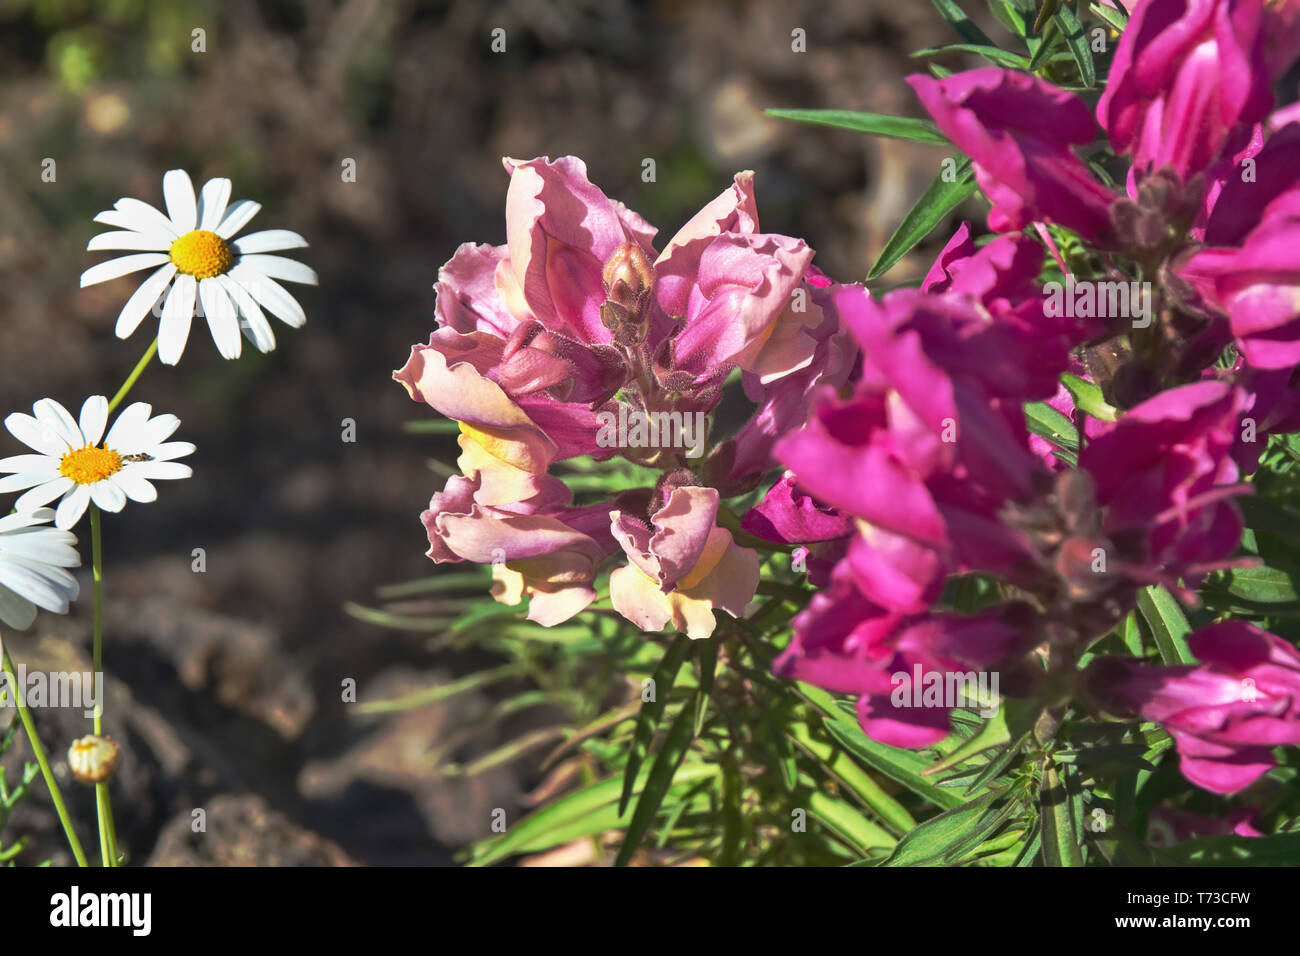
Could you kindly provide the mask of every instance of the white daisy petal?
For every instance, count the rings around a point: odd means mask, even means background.
[[[0,473],[13,474],[28,474],[37,475],[46,474],[49,478],[58,474],[59,459],[53,456],[43,455],[24,454],[0,459]]]
[[[195,192],[189,175],[183,170],[177,169],[166,172],[163,181],[163,190],[168,213],[175,229],[181,234],[193,231],[197,225],[197,206]]]
[[[70,533],[47,528],[35,527],[4,535],[0,545],[0,553],[28,561],[59,567],[75,567],[80,565],[80,556],[72,545],[76,542],[75,536]]]
[[[241,255],[245,254],[271,252],[294,248],[306,248],[308,244],[303,237],[292,231],[280,229],[273,229],[253,233],[230,242],[232,248]]]
[[[109,209],[101,212],[94,216],[92,221],[117,227],[121,230],[165,237],[170,234],[156,230],[141,229],[137,228],[139,220],[130,214],[119,209]]]
[[[125,454],[131,454],[142,450],[137,445],[136,438],[147,422],[152,412],[151,404],[143,402],[134,402],[121,412],[110,429],[104,441],[105,446]]]
[[[77,539],[73,534],[46,526],[56,515],[49,508],[40,508],[29,514],[15,514],[0,518],[0,621],[10,627],[26,628],[35,618],[37,606],[59,613],[67,613],[69,602],[79,596],[78,580],[66,569],[80,565],[81,559],[75,547]]]
[[[147,479],[138,473],[138,467],[132,463],[109,479],[116,484],[130,500],[141,503],[147,503],[155,501],[157,497],[157,490]]]
[[[90,486],[84,485],[78,485],[62,499],[56,510],[55,524],[58,529],[70,530],[80,519],[84,514],[91,500]]]
[[[269,277],[303,284],[318,285],[318,277],[315,271],[303,263],[285,257],[274,255],[253,254],[241,256],[240,262]]]
[[[196,450],[196,446],[189,442],[164,442],[149,449],[149,454],[157,461],[166,461],[192,454]]]
[[[0,493],[10,493],[27,489],[52,480],[52,476],[43,473],[17,472],[0,479]]]
[[[35,620],[37,613],[36,607],[30,602],[23,599],[0,583],[0,622],[15,630],[27,630]]]
[[[108,399],[103,396],[91,396],[84,401],[81,411],[78,426],[86,444],[97,445],[103,436],[108,414]]]
[[[176,266],[169,262],[147,278],[130,297],[120,312],[115,329],[115,336],[125,339],[133,333],[143,319],[151,310],[176,273]]]
[[[231,193],[232,183],[228,178],[214,178],[207,181],[201,189],[198,200],[198,229],[215,231],[224,218]]]
[[[59,459],[41,455],[15,455],[0,461],[0,471],[6,474],[0,481],[0,492],[14,492],[37,485],[45,481],[52,481],[59,477]]]
[[[152,418],[133,434],[128,436],[127,440],[137,443],[138,451],[151,453],[153,449],[172,435],[180,425],[180,419],[171,414],[165,414]]]
[[[101,480],[87,486],[90,490],[92,500],[101,510],[109,512],[120,512],[125,505],[126,497],[122,489],[110,480]]]
[[[118,278],[140,270],[160,265],[168,261],[168,255],[160,252],[149,252],[115,258],[98,264],[88,269],[81,275],[80,286],[85,287]]]
[[[75,600],[79,593],[79,586],[76,578],[67,570],[50,566],[28,564],[29,568],[36,571],[56,593],[55,600],[44,606],[46,610],[61,614],[67,614],[70,601]]]
[[[219,282],[210,278],[199,281],[198,293],[211,333],[221,355],[226,359],[236,359],[240,356],[242,339],[240,335],[236,306]]]
[[[106,218],[95,217],[99,221],[112,225],[127,223],[124,227],[138,232],[155,233],[175,239],[180,235],[173,223],[156,207],[137,199],[127,197],[118,200],[115,204],[115,214],[123,218],[117,221],[110,221]]]
[[[302,327],[306,320],[305,313],[300,305],[285,289],[272,279],[244,266],[241,261],[229,271],[230,277],[244,287],[260,305],[294,328]]]
[[[5,426],[15,438],[37,451],[47,455],[61,457],[68,449],[67,444],[60,441],[57,432],[50,426],[37,421],[33,416],[22,413],[11,413],[5,420]]]
[[[159,331],[159,357],[164,364],[173,365],[177,364],[182,355],[186,345],[194,312],[197,289],[197,283],[193,276],[181,273],[177,275],[164,306]]]
[[[67,600],[58,588],[47,577],[26,564],[7,560],[0,554],[0,584],[27,600],[47,610],[66,612]],[[53,573],[54,569],[50,569],[50,577],[54,577]]]
[[[152,480],[171,480],[189,478],[192,474],[192,470],[189,466],[170,461],[156,461],[152,462],[141,462],[133,467],[133,472],[141,477]]]
[[[55,499],[73,489],[75,485],[72,479],[61,476],[35,487],[18,498],[14,505],[15,509],[20,512],[29,512],[48,504]]]
[[[28,527],[42,523],[47,523],[53,519],[54,513],[52,509],[46,508],[39,508],[27,513],[13,513],[0,518],[0,532],[7,532]]]
[[[53,428],[59,439],[65,442],[68,448],[80,448],[87,443],[80,427],[67,409],[60,403],[52,399],[47,398],[37,401],[32,408],[38,422]]]
[[[215,277],[236,305],[243,320],[241,330],[261,353],[267,353],[275,349],[275,337],[269,323],[255,299],[241,286],[227,275]]]
[[[122,250],[167,251],[170,247],[172,240],[160,234],[129,231],[116,231],[99,234],[93,237],[87,245],[87,251]]]
[[[262,209],[260,204],[250,200],[239,200],[230,205],[224,218],[221,223],[214,231],[222,238],[228,240],[247,224]]]

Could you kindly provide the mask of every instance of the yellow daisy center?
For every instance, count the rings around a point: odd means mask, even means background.
[[[211,278],[226,273],[234,263],[234,255],[229,245],[213,231],[199,229],[191,231],[176,239],[169,248],[170,259],[179,271],[199,279]]]
[[[124,465],[119,453],[110,449],[88,445],[78,449],[70,450],[61,459],[59,469],[61,475],[70,479],[79,485],[94,484],[120,471]]]

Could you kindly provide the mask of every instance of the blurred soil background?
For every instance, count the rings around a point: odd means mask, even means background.
[[[767,119],[764,106],[839,108],[920,114],[901,77],[920,68],[905,53],[952,39],[929,3],[892,0],[765,0],[722,2],[340,0],[336,2],[0,0],[0,412],[25,409],[45,395],[76,409],[87,393],[112,393],[149,343],[151,318],[125,343],[111,333],[119,309],[143,274],[79,291],[78,274],[107,255],[84,252],[95,213],[130,195],[162,207],[162,172],[183,166],[197,183],[221,175],[264,208],[248,229],[295,229],[312,244],[291,254],[318,270],[320,288],[291,287],[310,317],[302,331],[276,324],[277,351],[223,363],[200,321],[178,368],[152,367],[131,396],[182,417],[179,438],[197,443],[192,480],[162,484],[158,502],[105,517],[107,728],[126,752],[113,792],[120,839],[133,864],[450,864],[457,849],[488,833],[493,807],[515,819],[539,777],[532,757],[472,778],[437,779],[427,771],[427,752],[491,705],[472,694],[392,719],[359,719],[340,698],[342,681],[355,679],[362,701],[432,686],[483,666],[474,654],[432,653],[425,635],[384,630],[347,615],[344,602],[372,603],[376,587],[432,573],[418,514],[444,481],[427,466],[430,455],[455,460],[446,440],[403,433],[402,422],[431,416],[389,378],[433,328],[433,281],[459,242],[504,242],[505,156],[581,155],[594,182],[650,219],[665,240],[740,169],[755,168],[763,229],[807,238],[821,268],[843,281],[861,278],[901,217],[938,171],[942,150]],[[4,635],[16,659],[32,670],[89,670],[90,570],[84,569],[83,598],[67,619],[44,614],[27,635]],[[5,832],[35,835],[19,862],[71,861],[40,782]],[[89,728],[79,711],[40,710],[37,724],[66,781],[66,745]],[[95,845],[93,793],[68,781],[83,842]],[[917,277],[936,250],[929,246],[891,272],[891,281]],[[456,752],[463,761],[497,742],[474,737]],[[505,29],[506,52],[491,52],[493,29]],[[806,30],[806,52],[792,52],[792,30]],[[206,573],[192,571],[193,549],[205,549]],[[342,420],[355,420],[356,442],[342,442]],[[0,432],[0,454],[18,454],[18,443]],[[642,182],[643,159],[656,160],[655,182]],[[31,756],[21,735],[7,762]],[[41,181],[44,159],[55,160],[56,181]],[[205,52],[192,50],[194,29],[205,30]],[[340,176],[347,158],[355,160],[356,182]],[[207,832],[189,825],[201,807]]]

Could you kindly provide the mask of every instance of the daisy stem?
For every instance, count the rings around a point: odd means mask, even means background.
[[[107,412],[111,413],[123,400],[147,367],[156,355],[158,350],[158,340],[156,337],[109,403]]]
[[[102,674],[102,645],[103,625],[102,602],[102,535],[100,510],[93,502],[89,505],[92,545],[93,614],[93,665],[95,674]],[[97,783],[95,788],[102,863],[103,867],[116,867],[118,856],[108,783]],[[93,729],[96,736],[102,735],[102,701],[96,705],[93,717]],[[119,398],[146,364],[143,359],[133,376],[119,394]],[[151,358],[151,353],[146,353],[146,359]]]
[[[33,719],[18,688],[18,682],[9,653],[4,651],[0,662],[7,677],[20,718],[40,768],[49,793],[73,854],[79,867],[87,867],[88,863],[84,850],[73,826],[57,781],[51,769],[46,753],[37,733]]]

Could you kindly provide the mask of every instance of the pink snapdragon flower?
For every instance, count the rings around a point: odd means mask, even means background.
[[[737,546],[728,530],[716,526],[719,501],[717,489],[681,486],[670,489],[648,523],[618,510],[610,511],[611,529],[628,559],[628,564],[610,573],[610,599],[618,612],[646,631],[660,631],[670,621],[691,639],[710,638],[715,628],[714,608],[740,618],[760,583],[758,559],[754,550]]]
[[[795,619],[795,633],[790,645],[773,664],[773,673],[841,693],[860,695],[857,706],[860,724],[869,737],[882,743],[909,748],[928,747],[949,735],[952,702],[924,702],[917,707],[913,683],[919,666],[924,682],[954,675],[1008,669],[1009,675],[1020,669],[1020,660],[1036,641],[1031,611],[1024,605],[1002,605],[971,615],[936,613],[905,615],[889,611],[863,596],[845,564],[835,570],[830,588],[813,596],[808,608]]]
[[[1206,247],[1180,262],[1178,271],[1207,301],[1227,315],[1234,337],[1249,363],[1258,369],[1284,369],[1300,364],[1300,269],[1293,254],[1300,240],[1300,170],[1295,160],[1300,144],[1300,123],[1291,123],[1271,135],[1254,161],[1254,175],[1248,181],[1236,176],[1226,180],[1203,231]]]
[[[1086,677],[1089,690],[1098,704],[1118,715],[1136,715],[1160,723],[1175,739],[1183,775],[1195,785],[1219,794],[1239,792],[1276,766],[1272,747],[1300,745],[1300,651],[1278,637],[1242,621],[1225,621],[1203,627],[1188,638],[1189,648],[1202,664],[1157,668],[1121,658],[1101,658],[1090,665]]]
[[[1205,169],[1227,149],[1239,148],[1250,136],[1252,126],[1264,119],[1273,104],[1265,62],[1262,0],[1146,0],[1136,6],[1119,42],[1106,87],[1098,104],[1097,117],[1118,153],[1131,153],[1136,177],[1169,167],[1184,182]]]
[[[1006,501],[1028,499],[1045,476],[1045,469],[1029,449],[1021,402],[1051,396],[1076,333],[1056,326],[1043,315],[1043,297],[1028,277],[1036,274],[1030,241],[1007,235],[969,258],[942,257],[947,292],[898,291],[877,302],[847,290],[840,294],[840,313],[864,351],[858,381],[851,396],[823,389],[814,402],[805,426],[779,440],[775,456],[796,475],[801,488],[824,504],[854,518],[858,532],[847,555],[864,595],[883,607],[916,614],[935,600],[945,574],[961,569],[1006,570],[1031,560],[1026,540],[997,517]]]
[[[1259,811],[1249,807],[1243,807],[1232,810],[1223,818],[1211,817],[1175,808],[1156,806],[1151,809],[1148,822],[1147,843],[1153,846],[1171,846],[1187,840],[1213,836],[1264,837],[1264,833],[1259,830]]]
[[[1177,590],[1176,579],[1183,578],[1191,584],[1233,554],[1241,538],[1243,519],[1232,497],[1250,490],[1238,483],[1239,471],[1236,461],[1243,434],[1241,417],[1252,401],[1244,389],[1224,382],[1204,381],[1167,390],[1127,412],[1115,423],[1102,424],[1080,456],[1080,467],[1093,479],[1097,504],[1105,510],[1102,532],[1137,549],[1126,556],[1127,572],[1142,583],[1165,582]],[[1120,570],[1114,560],[1110,571]]]
[[[994,205],[987,222],[997,232],[1026,228],[1034,220],[1055,223],[1077,231],[1086,241],[1105,245],[1114,237],[1108,209],[1117,196],[1097,181],[1072,148],[1093,142],[1099,132],[1088,107],[1081,98],[1030,75],[994,66],[957,73],[939,80],[920,73],[906,78],[944,135],[972,160],[976,180]]]
[[[549,472],[553,463],[583,454],[604,458],[616,453],[671,474],[686,474],[688,448],[611,447],[605,439],[611,417],[706,414],[717,404],[728,373],[739,367],[756,410],[752,420],[703,464],[700,472],[731,495],[750,489],[770,467],[774,436],[801,421],[813,386],[847,376],[852,354],[830,299],[837,287],[811,267],[812,251],[799,239],[760,233],[751,173],[743,173],[656,253],[653,227],[590,183],[580,159],[505,161],[510,183],[506,199],[506,243],[500,246],[463,245],[440,272],[436,313],[439,327],[395,375],[410,395],[460,423],[460,470],[422,516],[434,561],[492,562],[498,600],[530,599],[530,618],[556,624],[589,604],[599,563],[623,549],[631,562],[610,583],[616,607],[649,630],[671,621],[695,638],[711,632],[713,607],[740,615],[757,587],[757,557],[716,526],[719,492],[682,479],[656,490],[631,489],[613,501],[573,508],[568,488]],[[688,564],[677,565],[663,535],[691,542]],[[660,519],[674,530],[650,531]]]

